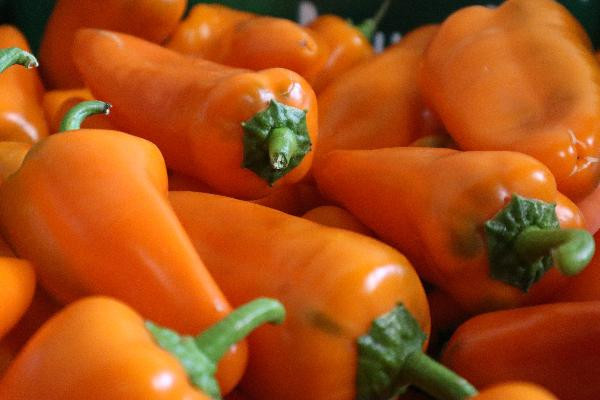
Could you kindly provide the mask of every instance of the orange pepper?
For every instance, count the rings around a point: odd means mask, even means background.
[[[98,296],[84,298],[68,306],[45,323],[28,342],[10,366],[0,381],[0,398],[15,400],[73,400],[77,399],[96,400],[140,399],[149,400],[205,400],[221,398],[213,376],[216,363],[231,345],[265,322],[281,323],[286,313],[280,303],[269,299],[258,299],[234,311],[221,321],[195,337],[181,336],[174,332],[144,321],[141,316],[125,304],[111,298]]]
[[[293,215],[301,215],[311,209],[325,202],[315,185],[303,182],[291,185],[281,186],[272,191],[269,195],[252,201],[254,203],[281,211]]]
[[[497,8],[478,6],[464,8],[448,17],[426,51],[420,77],[421,87],[425,99],[438,114],[449,132],[463,150],[508,150],[526,153],[543,162],[555,176],[559,190],[573,200],[580,200],[597,187],[600,177],[600,114],[597,107],[600,102],[600,68],[591,50],[589,39],[574,17],[556,0],[508,0]]]
[[[557,400],[559,399],[541,386],[526,382],[509,382],[494,385],[485,389],[475,396],[470,398],[470,400]]]
[[[356,67],[334,80],[318,95],[319,109],[319,125],[320,135],[315,157],[318,158],[335,149],[365,149],[407,145],[419,137],[436,133],[441,129],[435,118],[422,102],[417,86],[417,74],[424,50],[428,42],[437,32],[438,26],[425,26],[410,33],[397,44],[389,48],[368,62]]]
[[[442,362],[480,387],[513,380],[528,381],[545,387],[562,400],[594,400],[600,391],[600,380],[598,380],[598,371],[600,367],[600,352],[598,352],[598,343],[600,336],[600,302],[578,302],[576,303],[555,303],[494,312],[476,316],[461,325],[447,344],[441,358]],[[502,399],[508,399],[512,397],[506,396]]]
[[[248,368],[241,384],[242,390],[253,398],[264,400],[329,399],[390,398],[402,387],[417,379],[429,390],[435,387],[445,394],[452,389],[460,393],[473,393],[469,384],[446,371],[448,379],[442,379],[429,369],[434,363],[420,351],[425,345],[425,332],[429,332],[429,313],[423,287],[409,262],[398,251],[371,238],[345,230],[326,227],[252,203],[210,194],[187,192],[169,192],[171,204],[213,276],[233,304],[240,304],[259,295],[276,298],[286,306],[287,320],[279,327],[265,327],[249,337],[250,356]],[[406,344],[397,335],[398,321],[404,321]],[[394,361],[384,367],[378,354]],[[388,335],[379,331],[382,325],[389,326]],[[380,345],[380,351],[370,347],[376,343]],[[411,361],[404,358],[409,352]]]
[[[421,277],[448,293],[469,313],[514,306],[532,301],[541,301],[567,283],[568,279],[553,271],[544,275],[554,262],[564,275],[577,274],[590,260],[594,252],[594,241],[587,231],[575,229],[582,220],[575,205],[557,191],[553,176],[544,165],[526,154],[508,152],[468,152],[439,148],[398,147],[372,150],[339,150],[328,154],[315,171],[315,178],[324,196],[341,204],[385,241],[395,246],[413,262]]]
[[[52,299],[41,287],[37,286],[31,303],[19,321],[0,341],[0,377],[15,358],[20,350],[39,328],[46,321],[60,309],[61,305]]]
[[[390,1],[386,1],[375,18],[365,21],[365,31],[334,15],[321,15],[305,27],[286,19],[262,16],[229,8],[225,6],[213,4],[196,4],[185,19],[180,24],[165,46],[182,53],[229,65],[256,70],[277,67],[287,68],[298,73],[308,80],[317,92],[323,88],[335,77],[370,58],[375,54],[369,41],[378,22],[385,12]]]
[[[94,98],[89,90],[84,88],[74,89],[52,90],[46,92],[43,97],[42,103],[47,122],[51,132],[58,132],[60,129],[60,125],[64,117],[69,110],[80,102],[85,101],[94,100]],[[89,116],[82,124],[82,127],[88,129],[113,129],[109,116],[102,114]]]
[[[303,78],[290,71],[278,68],[266,70],[257,73],[231,68],[200,59],[191,58],[131,36],[110,32],[88,29],[79,32],[74,47],[76,62],[93,94],[115,105],[112,121],[120,129],[147,138],[157,145],[163,154],[169,167],[177,171],[199,179],[220,193],[245,198],[258,198],[267,195],[274,186],[297,182],[307,174],[312,161],[311,143],[315,145],[318,130],[316,96]]]
[[[0,186],[0,231],[18,255],[34,263],[42,286],[64,304],[86,295],[99,294],[114,296],[126,302],[146,317],[184,333],[194,334],[230,312],[229,304],[207,271],[166,199],[167,177],[164,161],[156,146],[146,140],[117,131],[82,129],[51,135],[33,146],[19,169]],[[243,342],[225,358],[219,375],[223,392],[229,391],[240,377],[245,366],[246,348]],[[92,102],[76,107],[66,119],[67,130],[77,128],[86,114],[106,110],[106,103]]]
[[[13,256],[0,256],[0,304],[2,304],[2,308],[0,312],[0,339],[16,324],[23,315],[31,303],[36,285],[36,279],[34,269],[31,263],[25,260],[17,258]],[[1,247],[6,248],[4,243]]]
[[[306,212],[302,217],[311,221],[327,226],[348,230],[368,236],[375,237],[374,233],[348,211],[340,207],[327,205],[314,208]]]
[[[4,94],[0,99],[0,141],[18,141],[32,143],[48,135],[48,129],[41,104],[42,95],[44,90],[38,72],[33,70],[26,70],[20,67],[15,67],[5,70],[10,65],[18,61],[14,57],[12,61],[8,58],[3,60],[0,68],[4,71],[0,76],[0,91]],[[9,25],[0,25],[0,48],[19,48],[29,52],[29,46],[25,37],[16,27]],[[29,54],[20,59],[20,63],[28,68],[37,66],[37,60]]]
[[[47,22],[40,46],[39,54],[42,68],[42,75],[46,84],[52,89],[63,88],[77,88],[83,86],[81,78],[73,62],[72,53],[72,46],[76,31],[81,28],[97,28],[115,30],[131,34],[156,43],[161,43],[173,32],[182,16],[187,5],[187,0],[110,0],[99,2],[95,0],[58,0]]]

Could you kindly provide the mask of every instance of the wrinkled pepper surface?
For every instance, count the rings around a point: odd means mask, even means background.
[[[271,186],[297,182],[307,174],[312,161],[311,145],[315,145],[318,131],[316,97],[307,82],[294,72],[279,68],[255,72],[231,68],[200,59],[185,56],[135,37],[106,31],[88,29],[80,31],[76,39],[74,50],[75,59],[87,85],[95,96],[113,104],[112,120],[119,129],[149,139],[159,147],[170,168],[198,179],[220,193],[245,198],[257,198],[265,196],[272,190]]]
[[[240,304],[256,296],[272,297],[281,301],[287,309],[286,323],[279,327],[266,327],[249,337],[250,356],[248,368],[241,385],[243,391],[255,399],[362,399],[391,398],[409,384],[415,383],[425,390],[451,398],[473,394],[473,388],[466,382],[429,359],[421,352],[429,329],[429,313],[423,288],[412,266],[399,252],[381,242],[346,230],[327,227],[248,202],[210,194],[187,192],[170,192],[169,197],[174,209],[211,273],[233,304]]]
[[[45,323],[27,343],[0,381],[0,397],[9,400],[73,400],[77,399],[108,400],[142,399],[147,400],[213,400],[221,398],[214,376],[215,364],[231,345],[265,322],[281,323],[286,313],[280,303],[270,299],[257,299],[241,307],[197,336],[183,336],[148,321],[125,304],[109,297],[95,296],[84,298],[68,306]]]
[[[556,179],[559,190],[573,200],[579,201],[597,187],[600,177],[600,67],[591,50],[591,44],[584,30],[567,10],[554,0],[508,0],[496,9],[479,6],[463,8],[448,17],[426,51],[420,77],[420,85],[424,97],[441,119],[450,134],[463,150],[508,150],[526,153],[538,159],[550,169]]]
[[[164,161],[157,147],[146,140],[117,131],[76,129],[51,135],[34,145],[27,154],[21,167],[0,186],[0,231],[18,255],[34,263],[41,285],[58,300],[67,303],[87,295],[98,294],[113,296],[127,303],[147,318],[186,334],[195,334],[231,311],[229,304],[208,272],[167,201],[167,176]],[[242,342],[225,358],[219,375],[224,393],[232,388],[244,371],[247,347]],[[69,129],[77,128],[86,115],[109,109],[105,103],[93,102],[73,109],[64,125]]]
[[[548,271],[555,263],[565,275],[573,275],[581,271],[593,256],[595,246],[591,235],[581,228],[582,219],[576,206],[558,191],[553,176],[545,166],[530,156],[514,152],[461,152],[454,149],[398,147],[372,150],[340,150],[329,153],[314,172],[317,183],[325,196],[341,204],[370,228],[383,240],[395,246],[411,260],[422,278],[437,286],[456,299],[466,312],[480,312],[484,310],[512,307],[528,302],[542,301],[568,282],[568,278],[557,273],[556,269]]]
[[[183,14],[187,4],[187,0],[107,0],[99,2],[95,0],[58,0],[46,24],[44,33],[41,41],[39,54],[44,81],[50,89],[77,88],[83,86],[82,81],[73,61],[72,46],[76,31],[81,28],[95,28],[115,30],[132,34],[153,42],[161,43],[172,33]]]

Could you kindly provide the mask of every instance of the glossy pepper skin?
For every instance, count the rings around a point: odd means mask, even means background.
[[[579,302],[575,303],[557,303],[500,311],[479,315],[469,320],[459,327],[447,344],[441,358],[442,362],[480,387],[511,380],[528,381],[545,387],[562,400],[587,400],[595,398],[600,392],[600,383],[597,378],[597,374],[600,356],[597,350],[600,331],[600,302]]]
[[[370,238],[344,230],[326,227],[261,206],[215,195],[187,192],[169,192],[171,204],[213,276],[233,304],[240,304],[257,295],[277,298],[285,305],[287,312],[286,322],[280,327],[266,327],[249,337],[250,359],[241,389],[256,399],[354,399],[357,362],[356,338],[366,332],[372,320],[401,301],[410,310],[425,332],[429,332],[429,316],[425,294],[416,274],[407,260],[395,250]]]
[[[64,304],[86,295],[99,294],[114,296],[130,305],[147,318],[186,334],[194,334],[230,312],[229,304],[206,269],[167,201],[167,176],[164,161],[157,147],[146,140],[117,131],[81,129],[52,135],[34,145],[27,155],[21,167],[0,186],[0,230],[18,255],[34,263],[42,286]],[[219,375],[224,393],[232,388],[242,374],[246,357],[246,348],[243,342],[224,361]]]
[[[306,111],[304,124],[300,118],[294,127],[305,128],[303,139],[315,145],[318,131],[316,96],[304,79],[291,71],[277,68],[257,72],[235,69],[199,59],[191,58],[131,36],[96,30],[82,30],[77,37],[74,49],[77,64],[93,94],[115,105],[112,120],[118,128],[149,139],[159,147],[170,168],[198,179],[220,193],[247,199],[264,197],[273,189],[268,181],[275,186],[297,182],[307,173],[312,162],[312,150],[295,160],[299,163],[294,168],[291,163],[282,170],[284,175],[273,182],[270,177],[280,171],[271,166],[264,170],[270,176],[266,179],[241,165],[253,157],[268,164],[270,156],[251,151],[251,146],[244,147],[245,141],[255,137],[245,133],[241,124],[258,114],[266,111],[274,99],[297,114]],[[294,149],[290,147],[291,161],[295,156]],[[274,136],[269,134],[265,144]]]
[[[96,28],[114,30],[128,33],[156,43],[162,43],[175,28],[186,8],[187,0],[109,0],[101,2],[93,0],[58,0],[46,25],[39,52],[43,78],[49,89],[77,88],[83,86],[81,78],[73,62],[72,46],[76,31],[81,28]]]
[[[429,111],[421,99],[416,82],[418,69],[424,49],[438,29],[436,26],[426,26],[407,35],[397,44],[389,48],[369,61],[341,75],[331,82],[318,96],[319,108],[319,144],[315,151],[316,160],[334,149],[365,149],[407,145],[419,137],[434,133],[441,129],[439,123]]]
[[[235,319],[241,326],[254,324],[262,318],[270,318],[260,307],[266,303],[260,302],[258,311],[253,316],[242,310],[235,310],[217,329],[227,328],[218,337],[202,336],[182,338],[170,331],[167,341],[161,328],[144,321],[143,317],[125,304],[108,297],[95,296],[84,298],[68,306],[45,323],[28,342],[0,381],[0,398],[14,400],[69,399],[112,400],[140,399],[151,400],[205,400],[221,398],[217,393],[209,395],[205,382],[199,382],[194,374],[201,371],[203,358],[187,358],[190,354],[199,350],[209,359],[213,356],[206,351],[205,342],[212,342],[213,349],[221,344],[214,344],[225,335],[237,338],[238,325],[228,325],[235,313],[244,312],[248,320]],[[281,310],[272,309],[274,313],[281,314]],[[178,346],[186,345],[175,350],[173,342]],[[205,373],[210,380],[210,370]]]
[[[461,9],[446,19],[426,52],[420,76],[420,85],[424,97],[441,119],[450,134],[463,150],[508,150],[526,153],[538,159],[549,168],[555,177],[560,191],[575,201],[581,200],[597,186],[600,176],[600,113],[597,108],[600,101],[600,69],[591,50],[590,42],[583,29],[564,7],[552,0],[508,0],[496,9],[477,6]]]
[[[0,91],[2,95],[0,99],[0,141],[17,141],[29,143],[35,142],[48,135],[48,129],[41,103],[44,90],[37,70],[27,69],[20,66],[14,66],[0,73]],[[0,25],[0,48],[17,47],[30,52],[29,46],[23,34],[15,27],[11,25]]]
[[[315,172],[315,178],[324,196],[339,203],[375,232],[383,240],[391,244],[407,255],[423,279],[432,283],[452,296],[466,312],[512,307],[531,301],[540,301],[565,285],[568,279],[557,274],[555,269],[550,270],[528,293],[522,292],[528,288],[516,286],[491,278],[487,244],[490,239],[484,232],[484,223],[496,215],[508,202],[513,194],[550,203],[557,203],[556,214],[561,227],[581,227],[582,219],[575,205],[557,191],[553,176],[545,166],[531,157],[520,153],[504,152],[461,152],[454,149],[399,147],[373,150],[342,150],[329,153]],[[499,272],[504,273],[504,265]]]

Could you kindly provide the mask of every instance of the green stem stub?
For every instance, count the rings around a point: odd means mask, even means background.
[[[38,67],[38,62],[36,58],[30,53],[26,51],[16,47],[6,48],[0,49],[0,73],[9,67],[16,64],[21,65],[27,68],[31,68]]]
[[[387,400],[395,397],[405,391],[408,385],[413,384],[435,398],[442,400],[464,400],[478,393],[470,383],[430,357],[425,354],[422,350],[426,337],[418,323],[407,309],[400,303],[394,309],[378,318],[373,322],[369,332],[358,339],[357,400]]]
[[[268,107],[264,110],[256,114],[250,119],[242,123],[244,134],[243,140],[244,148],[244,155],[242,166],[251,170],[271,185],[276,181],[284,176],[297,166],[311,149],[311,143],[306,122],[306,111],[283,104],[275,100],[271,100]]]
[[[555,210],[555,205],[538,200],[525,198],[514,193],[509,203],[491,219],[485,223],[485,233],[487,241],[490,272],[492,277],[527,292],[531,286],[540,279],[554,265],[550,249],[542,253],[537,251],[535,257],[528,257],[521,251],[517,251],[517,243],[520,234],[530,229],[538,229],[550,231],[556,231],[560,230],[559,222]]]
[[[59,131],[61,132],[80,129],[83,122],[89,116],[97,114],[103,114],[108,115],[110,111],[111,105],[102,101],[93,100],[89,101],[83,101],[72,107],[65,115],[61,123]]]
[[[421,352],[426,336],[417,322],[403,305],[398,305],[391,311],[374,320],[368,333],[358,338],[357,342],[358,346],[357,399],[362,400],[390,399],[404,392],[410,383],[402,375],[406,359],[414,352]]]
[[[196,337],[184,336],[148,321],[146,327],[159,345],[177,358],[185,369],[191,382],[203,392],[215,399],[222,399],[220,389],[215,376],[218,362],[231,346],[238,342],[255,329],[267,322],[278,324],[282,323],[285,317],[285,309],[281,303],[275,300],[267,298],[259,298],[239,307],[221,320]]]

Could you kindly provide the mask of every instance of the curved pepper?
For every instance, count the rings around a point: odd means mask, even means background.
[[[27,154],[20,169],[10,176],[0,187],[0,230],[18,255],[34,263],[42,286],[61,302],[66,303],[86,295],[101,294],[113,296],[124,301],[146,317],[187,334],[194,334],[230,312],[229,304],[205,268],[166,199],[167,176],[163,159],[156,146],[146,140],[117,131],[103,130],[75,130],[52,135],[35,144]],[[220,375],[224,393],[233,387],[243,372],[247,350],[242,342],[225,358]],[[66,125],[75,128],[87,114],[108,110],[106,103],[92,102],[74,108]]]
[[[312,162],[311,144],[315,145],[317,134],[317,111],[315,94],[303,78],[292,72],[278,68],[255,72],[235,69],[199,59],[195,59],[127,35],[90,29],[80,31],[75,42],[74,53],[77,64],[93,94],[116,106],[111,118],[118,128],[149,139],[159,147],[170,168],[199,179],[220,193],[246,198],[258,198],[267,195],[272,189],[269,185],[281,185],[296,182],[305,176]]]
[[[361,149],[397,146],[406,146],[418,137],[432,134],[441,130],[441,126],[422,102],[416,83],[418,68],[426,45],[437,31],[437,26],[427,26],[410,33],[398,43],[371,60],[351,70],[332,81],[318,97],[319,111],[319,143],[314,157],[319,158],[333,149]]]
[[[471,386],[423,355],[426,334],[429,330],[429,314],[423,287],[409,262],[394,249],[368,237],[344,230],[326,227],[264,207],[247,202],[209,194],[188,192],[170,192],[171,204],[211,273],[233,304],[240,304],[256,296],[276,297],[285,305],[287,312],[286,322],[280,327],[266,327],[249,337],[250,354],[249,365],[241,385],[244,392],[257,399],[337,399],[341,400],[391,398],[408,384],[416,382],[425,390],[443,394],[447,397],[474,393]]]
[[[447,344],[441,358],[442,362],[462,375],[479,387],[512,380],[523,380],[541,385],[549,390],[562,400],[587,400],[596,398],[600,390],[600,383],[597,372],[600,367],[600,354],[597,350],[600,336],[600,302],[580,302],[576,303],[557,303],[500,311],[479,315],[469,320],[459,327]]]
[[[42,75],[47,86],[52,89],[63,88],[76,88],[84,86],[73,61],[72,46],[76,31],[81,28],[96,28],[114,30],[131,34],[153,42],[162,43],[175,28],[185,10],[188,0],[108,0],[100,2],[93,0],[58,0],[47,22],[40,46],[39,56],[41,64]]]
[[[509,152],[468,152],[439,148],[400,147],[374,150],[342,150],[329,153],[314,172],[317,183],[325,196],[340,203],[387,242],[404,252],[414,264],[422,278],[434,284],[456,299],[466,312],[470,312],[509,307],[532,301],[542,301],[548,293],[553,294],[569,280],[553,272],[540,281],[530,293],[525,293],[555,263],[564,275],[572,275],[584,268],[594,253],[594,243],[588,232],[581,229],[559,229],[559,225],[572,227],[581,220],[577,208],[557,191],[554,178],[543,164],[525,154]]]
[[[280,303],[269,299],[257,299],[235,310],[225,318],[195,337],[181,336],[174,332],[143,320],[141,316],[125,304],[111,298],[98,296],[84,298],[68,306],[45,323],[28,342],[13,362],[0,382],[0,398],[15,400],[73,400],[77,399],[98,400],[142,399],[147,400],[198,400],[221,399],[220,393],[213,376],[216,363],[231,345],[265,322],[281,323],[286,313]]]
[[[48,129],[41,104],[43,89],[38,72],[30,69],[38,66],[37,60],[29,52],[29,46],[23,34],[16,28],[10,25],[0,25],[0,71],[4,71],[0,75],[0,91],[3,95],[0,99],[0,141],[18,141],[32,143],[48,135]],[[28,70],[19,67],[5,69],[14,64],[24,65]]]
[[[43,97],[42,103],[45,115],[51,132],[58,132],[60,129],[60,125],[66,113],[80,102],[94,100],[94,98],[89,90],[84,88],[74,89],[52,90],[46,92]],[[88,116],[83,122],[82,127],[88,129],[114,129],[111,123],[108,115],[102,114]]]
[[[463,150],[510,150],[529,154],[544,163],[555,176],[559,190],[573,200],[580,200],[597,187],[600,177],[600,113],[597,108],[600,101],[600,68],[591,50],[589,39],[582,28],[563,6],[553,0],[508,0],[496,9],[477,6],[461,9],[446,19],[425,54],[420,80],[423,96],[440,117],[448,131]]]

